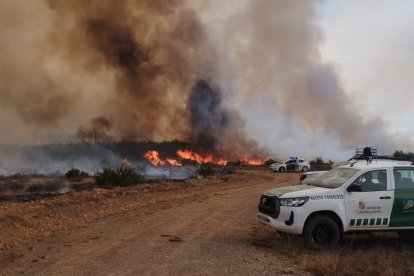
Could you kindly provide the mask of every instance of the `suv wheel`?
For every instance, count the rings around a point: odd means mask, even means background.
[[[307,172],[308,171],[308,167],[306,166],[305,165],[302,169],[303,172]]]
[[[305,240],[306,246],[313,249],[317,250],[328,249],[335,247],[338,243],[340,238],[339,228],[334,220],[326,216],[318,216],[310,219],[307,223],[305,227],[303,235]]]
[[[286,168],[285,170],[285,166],[284,168],[283,166],[279,168],[279,172],[285,172]]]

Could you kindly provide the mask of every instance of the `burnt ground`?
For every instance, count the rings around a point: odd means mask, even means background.
[[[347,235],[344,244],[332,251],[316,253],[303,248],[300,238],[282,235],[258,222],[256,218],[257,202],[262,191],[273,187],[297,184],[299,175],[292,173],[281,174],[262,169],[245,169],[230,175],[222,175],[211,178],[170,183],[161,181],[128,188],[118,188],[110,190],[96,188],[31,202],[0,202],[0,275],[30,274],[35,275],[185,275],[239,274],[244,275],[302,275],[306,274],[325,275],[351,275],[360,274],[405,275],[413,273],[414,248],[409,245],[401,243],[394,233],[379,234]]]

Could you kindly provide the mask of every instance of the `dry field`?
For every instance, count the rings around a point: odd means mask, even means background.
[[[334,250],[323,252],[313,252],[304,248],[299,237],[282,235],[258,222],[256,218],[257,202],[262,191],[278,186],[292,185],[298,183],[298,175],[293,173],[281,174],[258,168],[254,169],[240,169],[235,174],[218,176],[204,179],[173,182],[158,181],[127,188],[103,189],[95,188],[29,202],[0,202],[0,275],[59,275],[210,275],[214,274],[269,275],[412,275],[414,271],[414,247],[401,242],[394,232],[347,235],[343,244]]]

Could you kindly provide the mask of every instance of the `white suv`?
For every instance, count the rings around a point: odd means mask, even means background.
[[[414,167],[410,161],[377,160],[356,160],[355,162],[337,167],[329,171],[312,181],[311,185],[300,185],[273,189],[262,194],[258,206],[259,210],[258,219],[262,222],[275,228],[279,231],[294,234],[301,234],[309,247],[316,249],[332,248],[340,241],[344,233],[351,231],[397,230],[401,236],[414,237],[414,176]]]
[[[295,171],[295,166],[296,160],[294,159],[291,159],[287,160],[282,163],[275,163],[270,165],[269,168],[273,170],[274,171],[284,172],[287,171]],[[309,162],[303,159],[299,159],[299,167],[300,171],[306,172],[307,171],[310,169],[310,165]]]

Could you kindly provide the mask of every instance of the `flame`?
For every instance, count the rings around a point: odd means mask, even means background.
[[[150,150],[144,154],[144,157],[154,166],[165,165],[165,161],[162,161],[159,157],[159,156],[158,152],[154,150]]]
[[[245,164],[248,165],[254,165],[258,166],[263,165],[264,161],[265,160],[259,159],[254,159],[242,158],[240,161]]]
[[[218,165],[224,166],[227,165],[228,161],[226,160],[221,159],[216,162]]]
[[[177,153],[177,155],[184,159],[194,161],[200,164],[204,163],[213,162],[213,157],[212,155],[208,155],[204,157],[199,154],[198,153],[187,150],[178,150]]]
[[[178,161],[174,159],[166,159],[166,163],[173,166],[182,166],[182,164]]]
[[[210,154],[203,156],[195,152],[188,150],[177,150],[177,155],[183,159],[188,160],[194,161],[200,164],[207,163],[214,163],[219,165],[224,166],[228,163],[228,161],[221,158],[220,159],[216,159]]]
[[[182,165],[179,161],[172,159],[166,159],[165,161],[159,158],[159,154],[158,152],[154,150],[150,150],[144,154],[144,157],[154,166],[162,166],[168,164],[168,165],[177,166],[182,166]]]
[[[196,152],[189,150],[178,150],[177,155],[184,160],[190,160],[195,162],[199,164],[209,163],[213,163],[221,166],[225,166],[229,161],[222,158],[215,158],[212,154],[208,154],[204,156]],[[153,166],[162,166],[166,165],[175,166],[183,166],[178,160],[172,159],[167,159],[163,160],[159,158],[159,153],[155,150],[151,150],[146,152],[144,156]],[[263,165],[264,160],[260,159],[253,159],[245,156],[240,159],[241,164],[252,165]]]

